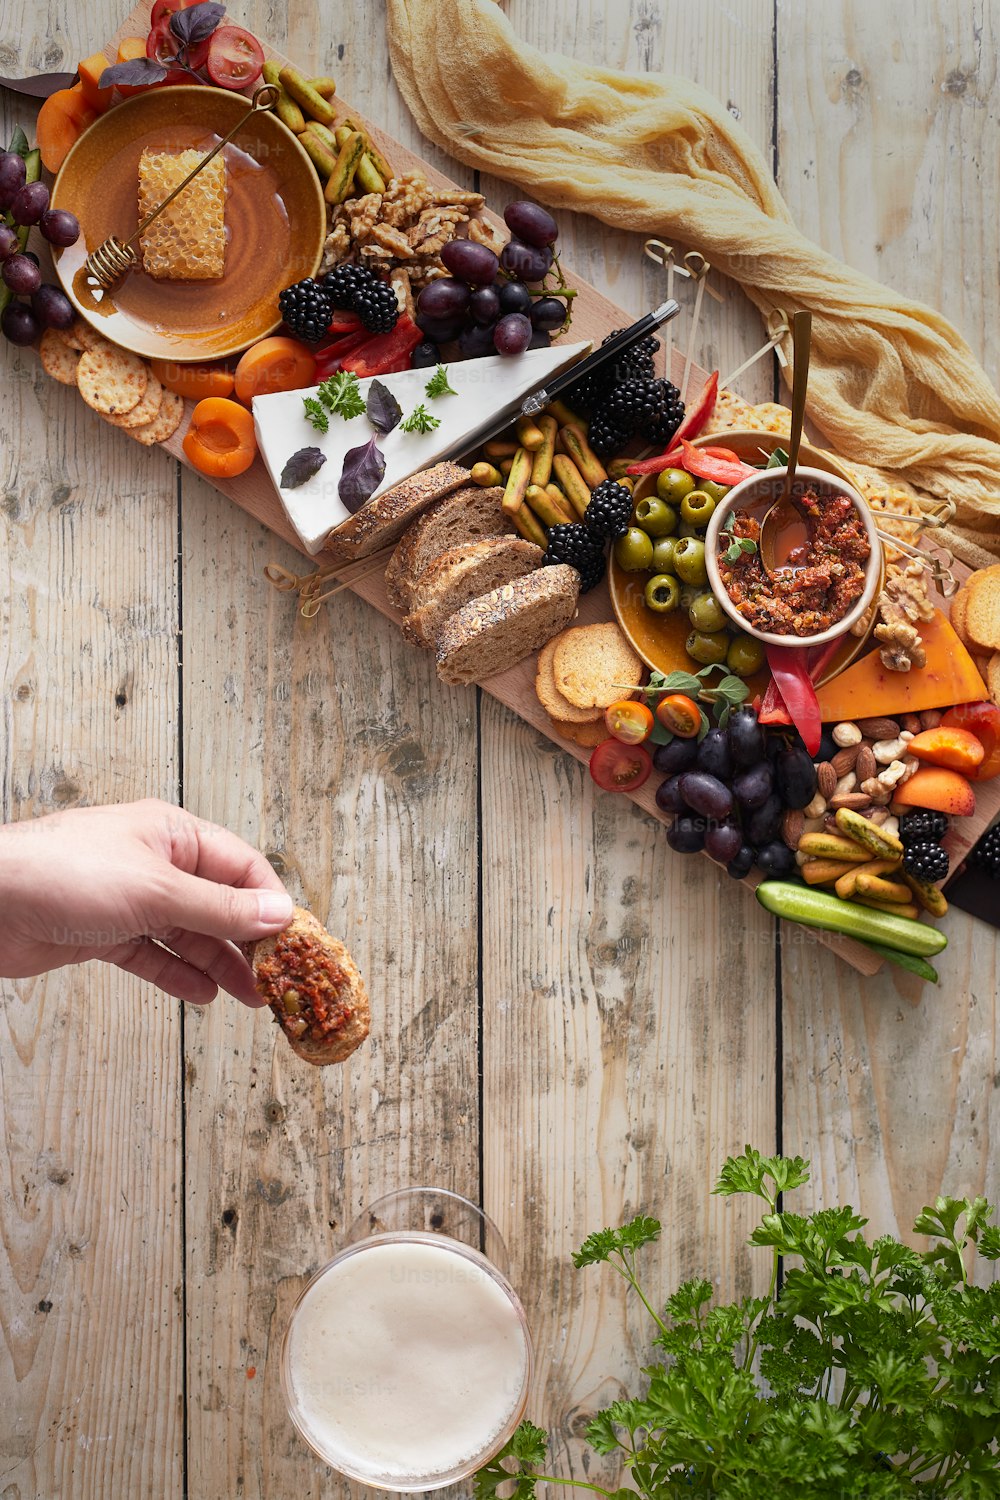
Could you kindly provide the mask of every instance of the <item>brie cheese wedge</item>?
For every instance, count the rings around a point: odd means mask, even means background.
[[[320,433],[305,419],[304,398],[315,394],[316,387],[255,397],[252,406],[259,449],[286,514],[308,552],[318,553],[328,533],[351,514],[337,493],[346,453],[374,438],[386,461],[385,476],[371,498],[448,456],[458,457],[476,442],[476,433],[499,415],[506,406],[516,404],[588,352],[591,344],[582,342],[523,352],[516,356],[488,356],[445,365],[454,394],[429,399],[425,387],[434,374],[433,366],[377,376],[400,404],[404,419],[421,403],[441,424],[428,433],[404,432],[399,425],[387,434],[378,434],[364,414],[347,420],[331,413],[328,433]],[[283,490],[278,482],[286,462],[303,447],[318,447],[327,459],[316,475],[297,488]],[[360,395],[366,400],[372,378],[359,380]]]

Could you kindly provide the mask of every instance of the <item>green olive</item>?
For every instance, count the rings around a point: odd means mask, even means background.
[[[671,535],[677,530],[678,518],[676,510],[657,496],[652,496],[639,501],[634,510],[634,522],[652,538]]]
[[[707,581],[707,573],[705,559],[705,545],[703,540],[692,537],[685,537],[679,541],[675,550],[675,566],[678,577],[684,582],[703,586]]]
[[[675,570],[675,551],[679,540],[673,536],[665,536],[657,539],[653,544],[652,571],[658,574],[673,574]]]
[[[706,527],[715,509],[716,500],[703,489],[697,489],[686,496],[681,503],[681,515],[684,520],[701,531]]]
[[[732,638],[727,652],[726,661],[730,670],[741,677],[751,676],[763,667],[765,658],[764,645],[754,638],[743,634],[739,634]]]
[[[684,470],[677,468],[671,468],[663,471],[658,475],[656,487],[658,496],[667,503],[678,504],[692,490],[696,487],[696,480]]]
[[[708,633],[695,630],[690,633],[685,642],[685,648],[689,656],[704,665],[720,662],[726,660],[729,643],[729,635],[724,631]]]
[[[699,535],[699,529],[689,521],[681,520],[679,524],[677,534],[678,538],[695,537]]]
[[[653,549],[652,541],[645,531],[633,526],[628,529],[615,543],[614,550],[615,559],[625,571],[634,572],[648,571],[652,561]]]
[[[656,613],[668,613],[674,611],[679,606],[681,590],[675,577],[665,574],[660,574],[650,578],[645,585],[645,600],[647,608]]]
[[[709,496],[717,503],[723,499],[728,493],[731,486],[714,482],[709,480],[702,480],[699,485],[699,489]]]
[[[710,590],[698,594],[688,608],[688,616],[693,629],[698,632],[712,633],[724,630],[727,618],[719,602]]]

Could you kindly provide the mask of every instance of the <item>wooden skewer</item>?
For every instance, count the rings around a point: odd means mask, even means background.
[[[318,613],[323,603],[385,568],[386,554],[394,549],[386,547],[366,559],[359,559],[357,563],[349,565],[360,569],[347,577],[342,577],[333,569],[324,570],[313,575],[304,585],[300,591],[302,601],[299,612],[304,619],[313,619]],[[321,594],[316,594],[315,589],[328,577],[338,577],[339,581],[333,588]]]

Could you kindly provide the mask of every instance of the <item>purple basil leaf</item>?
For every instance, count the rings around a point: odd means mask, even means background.
[[[211,36],[219,25],[226,13],[224,5],[207,0],[183,10],[176,11],[171,15],[169,25],[171,31],[183,46],[196,45]]]
[[[326,461],[326,456],[317,446],[302,448],[292,455],[283,468],[279,482],[280,487],[286,489],[299,487],[316,474]]]
[[[376,438],[372,437],[368,443],[352,449],[346,454],[338,490],[341,499],[352,514],[356,513],[372,495],[384,476],[386,465],[385,458],[377,446]]]
[[[366,414],[369,421],[380,433],[386,434],[393,430],[402,419],[402,408],[389,389],[380,381],[375,378],[370,385],[366,408]]]
[[[146,86],[161,82],[167,77],[167,69],[155,59],[147,58],[139,58],[110,66],[103,71],[99,80],[99,88],[122,85],[127,86]]]

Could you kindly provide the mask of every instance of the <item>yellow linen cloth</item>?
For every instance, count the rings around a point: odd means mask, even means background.
[[[956,501],[955,527],[971,541],[1000,552],[1000,398],[964,340],[942,315],[881,285],[826,253],[797,229],[760,152],[719,101],[689,80],[662,74],[631,75],[536,51],[518,37],[494,0],[387,0],[389,44],[395,79],[423,134],[473,168],[505,177],[551,206],[588,213],[615,227],[680,241],[701,251],[716,268],[739,283],[764,315],[807,307],[814,313],[809,415],[840,455],[892,471],[933,496]]]

